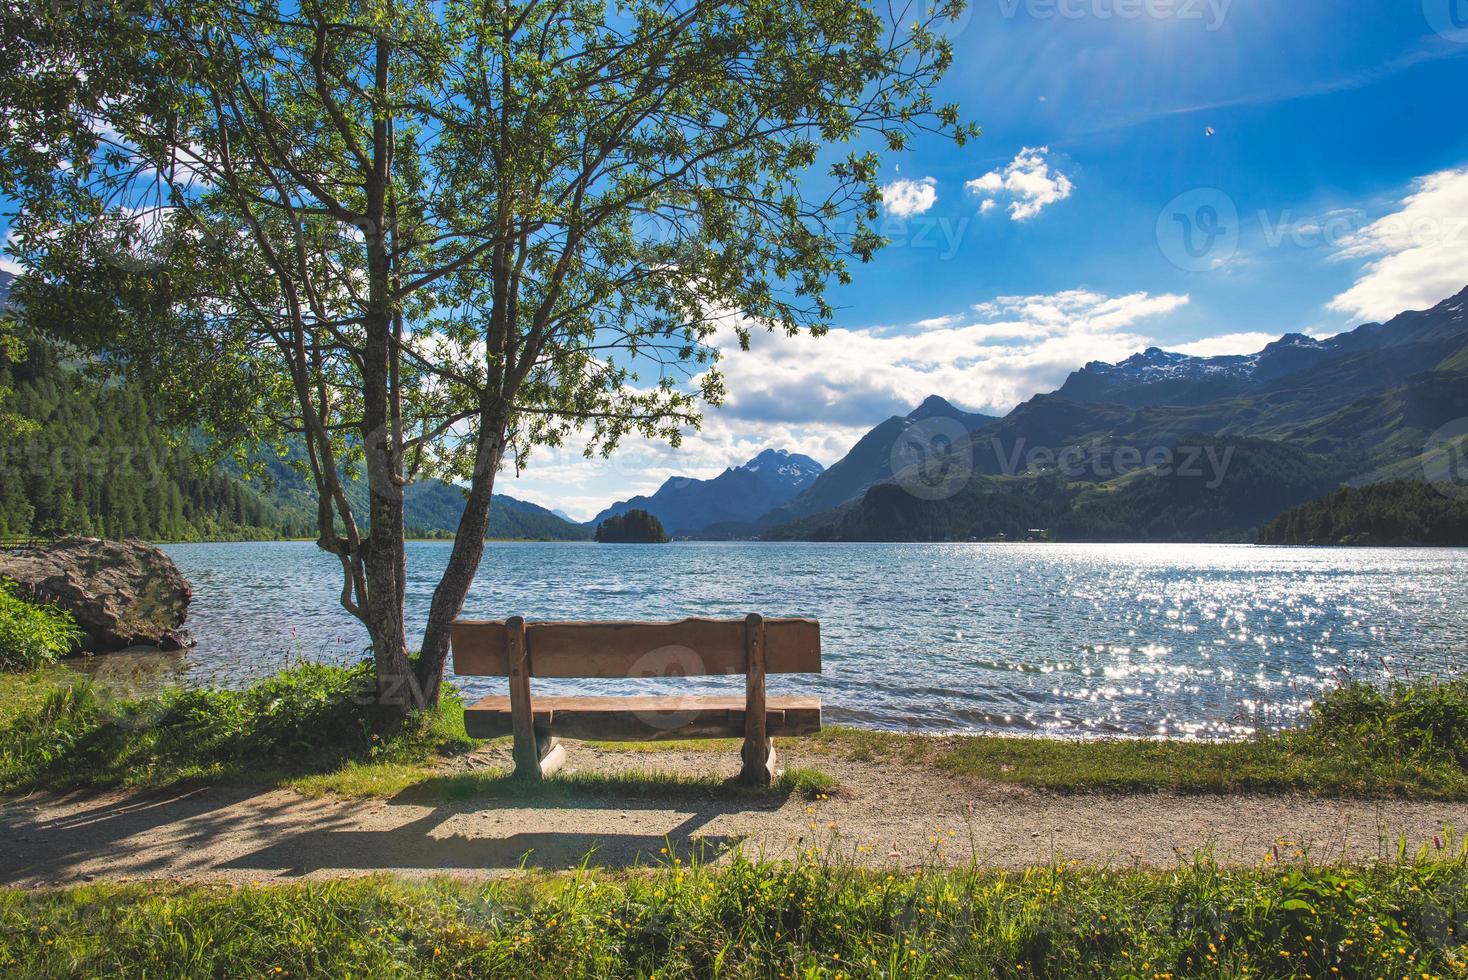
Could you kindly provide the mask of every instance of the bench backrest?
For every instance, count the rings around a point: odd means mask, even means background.
[[[746,621],[692,618],[671,622],[534,622],[525,624],[525,644],[530,676],[545,678],[610,678],[746,674],[748,659]],[[459,620],[452,625],[451,643],[455,673],[461,676],[510,676],[508,622]],[[765,673],[796,674],[821,672],[820,631],[816,619],[763,619]]]

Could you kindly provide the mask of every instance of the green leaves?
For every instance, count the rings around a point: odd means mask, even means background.
[[[399,592],[400,498],[406,483],[429,476],[470,484],[468,515],[484,512],[500,465],[524,466],[536,447],[579,441],[587,453],[609,453],[629,434],[676,443],[725,392],[714,362],[757,330],[822,333],[832,316],[825,290],[878,250],[878,151],[899,152],[920,135],[965,139],[955,111],[934,109],[932,91],[952,57],[940,30],[957,5],[923,15],[843,0],[628,0],[624,3],[454,0],[249,0],[223,5],[155,0],[144,9],[91,11],[61,22],[10,10],[27,70],[0,79],[0,97],[16,118],[0,135],[0,192],[15,201],[19,248],[35,274],[23,290],[27,317],[155,384],[181,420],[203,428],[226,451],[303,439],[320,500],[320,542],[343,560],[345,607],[384,613],[371,629],[377,649],[402,647],[402,625],[369,592]],[[373,530],[353,507],[336,474],[358,458],[367,462]],[[479,552],[457,553],[435,622],[452,620]],[[821,170],[827,150],[847,157]]]
[[[9,671],[33,670],[54,662],[74,649],[82,637],[82,633],[69,613],[46,604],[26,600],[19,585],[6,579],[0,579],[0,670]]]

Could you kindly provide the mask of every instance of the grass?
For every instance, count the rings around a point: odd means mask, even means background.
[[[614,773],[564,772],[540,783],[516,778],[506,767],[451,774],[434,773],[428,765],[373,761],[349,763],[334,771],[308,775],[289,780],[291,785],[307,796],[318,797],[329,795],[347,798],[388,798],[408,794],[424,800],[462,801],[512,796],[519,802],[554,802],[608,795],[668,798],[701,797],[798,796],[810,800],[826,797],[837,791],[837,779],[813,767],[787,767],[772,788],[746,787],[712,775],[692,775],[635,769]]]
[[[928,737],[870,730],[832,728],[807,741],[815,750],[891,765],[928,764],[965,778],[1034,787],[1058,792],[1303,793],[1334,797],[1388,797],[1445,800],[1468,800],[1468,680],[1395,683],[1384,689],[1350,683],[1321,697],[1305,727],[1229,743],[1154,739],[1075,740],[994,736]]]
[[[10,719],[29,712],[40,704],[55,690],[80,679],[78,675],[60,666],[21,673],[0,672],[0,728],[4,727]]]
[[[484,885],[444,880],[412,883],[385,877],[275,886],[92,885],[61,891],[0,891],[0,974],[17,976],[510,977],[1134,977],[1462,976],[1468,973],[1462,930],[1468,922],[1468,861],[1450,845],[1366,867],[1318,866],[1292,853],[1250,869],[1224,869],[1201,856],[1163,872],[1096,869],[1061,861],[1022,873],[935,869],[909,873],[864,872],[827,850],[813,849],[794,862],[763,863],[737,855],[722,867],[677,859],[644,871],[529,874]]]
[[[1395,683],[1384,690],[1352,683],[1322,696],[1306,727],[1232,742],[1212,742],[1159,739],[1061,739],[995,736],[931,736],[835,726],[798,742],[803,750],[892,766],[929,765],[969,779],[1034,787],[1057,792],[1304,793],[1335,797],[1395,797],[1440,800],[1468,800],[1468,680]],[[596,743],[603,749],[642,753],[666,751],[738,752],[736,739],[686,742]]]
[[[940,755],[936,763],[960,775],[997,782],[1026,785],[1061,792],[1287,793],[1298,792],[1327,797],[1379,798],[1383,797],[1446,800],[1468,800],[1468,774],[1458,763],[1433,756],[1374,754],[1348,744],[1324,744],[1307,730],[1231,743],[1125,740],[1068,743],[1051,740],[980,738],[965,740]]]
[[[461,705],[451,690],[435,712],[424,714],[400,730],[380,735],[369,665],[348,668],[303,664],[241,691],[177,688],[146,698],[114,698],[106,688],[80,676],[37,674],[6,679],[0,692],[0,792],[120,786],[157,787],[184,781],[273,783],[314,774],[336,772],[349,765],[419,766],[472,745],[463,731]]]
[[[149,699],[115,701],[92,682],[59,668],[27,674],[0,674],[0,792],[97,786],[159,786],[182,780],[287,783],[312,796],[387,797],[411,791],[453,800],[508,792],[509,776],[501,769],[445,776],[436,770],[445,757],[474,747],[464,732],[460,704],[451,689],[437,710],[390,738],[376,738],[362,694],[369,669],[303,665],[242,692],[173,690]],[[835,756],[899,767],[928,765],[960,777],[1064,792],[1305,793],[1323,796],[1468,800],[1468,680],[1397,683],[1384,689],[1352,683],[1322,696],[1305,728],[1226,743],[1150,739],[1072,740],[986,736],[938,737],[836,727],[796,742],[803,757]],[[702,794],[734,791],[714,777],[649,773],[636,769],[614,776],[561,774],[538,789],[517,789],[551,796],[608,792]],[[738,739],[588,744],[638,757],[668,751],[738,754]],[[788,768],[775,791],[813,798],[836,790],[834,777],[805,765]]]
[[[517,780],[504,768],[445,775],[434,770],[448,756],[465,752],[477,745],[464,733],[461,702],[450,688],[438,709],[388,737],[374,731],[369,667],[346,668],[303,664],[242,691],[174,689],[153,697],[117,700],[90,679],[59,670],[0,676],[0,792],[112,787],[162,787],[180,782],[286,784],[309,796],[392,797],[410,792],[426,800],[464,800],[502,795],[551,801],[615,793],[654,796],[797,794],[811,799],[834,790],[834,778],[811,768],[791,767],[772,790],[750,790],[714,777],[635,771],[614,774],[570,773],[539,784]]]

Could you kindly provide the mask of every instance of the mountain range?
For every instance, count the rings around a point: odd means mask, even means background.
[[[1197,357],[1152,348],[1116,364],[1092,363],[1073,373],[1057,391],[1035,396],[998,421],[981,417],[970,426],[966,453],[975,475],[936,500],[909,492],[884,477],[853,491],[858,479],[815,502],[814,487],[783,509],[765,537],[843,540],[963,540],[1021,536],[1085,540],[1251,540],[1256,529],[1278,513],[1338,488],[1420,476],[1435,454],[1464,450],[1461,442],[1432,445],[1432,432],[1468,415],[1468,294],[1467,290],[1427,311],[1410,312],[1324,340],[1290,333],[1251,356]],[[890,419],[866,435],[828,474],[860,469],[892,446],[897,431]],[[1191,456],[1228,462],[1192,480],[1179,462]]]
[[[657,517],[669,534],[676,537],[695,537],[709,535],[717,537],[741,536],[729,532],[759,518],[790,500],[818,482],[824,474],[822,466],[810,457],[775,449],[767,449],[741,466],[728,468],[712,479],[671,477],[653,494],[616,502],[596,515],[586,526],[593,529],[609,517],[637,509],[644,510]]]
[[[511,496],[495,495],[491,532],[494,537],[585,540],[605,517],[635,509],[649,510],[674,536],[722,539],[945,540],[1034,537],[1074,540],[1246,540],[1281,512],[1345,487],[1416,479],[1468,454],[1468,437],[1431,439],[1446,423],[1468,418],[1468,294],[1466,290],[1430,309],[1405,313],[1325,339],[1289,333],[1254,354],[1202,357],[1149,348],[1118,363],[1093,362],[1072,373],[1056,391],[1034,396],[1002,418],[967,412],[934,395],[906,414],[881,421],[827,469],[808,457],[773,448],[710,479],[671,477],[654,494],[616,502],[585,524]],[[280,534],[306,534],[314,514],[310,490],[287,464],[271,460],[269,486],[222,473],[239,490],[178,480],[184,515],[173,523],[189,534],[245,534],[253,525]],[[935,434],[954,442],[965,463],[964,478],[938,494],[912,491],[902,450],[906,444],[932,442]],[[426,479],[407,489],[407,523],[415,534],[451,534],[464,507],[462,492],[450,484]],[[79,521],[87,506],[78,496],[75,513],[30,500],[11,501],[27,523]],[[1189,452],[1229,462],[1195,480],[1174,465]],[[48,366],[33,382],[61,392],[68,383],[61,365]],[[0,309],[14,277],[0,271]],[[38,405],[56,400],[36,388]],[[365,487],[351,483],[349,493],[365,496]]]
[[[587,525],[636,507],[655,513],[674,535],[687,537],[852,540],[959,540],[1030,537],[1076,540],[1245,540],[1283,511],[1341,487],[1421,475],[1432,431],[1468,414],[1468,289],[1429,310],[1410,312],[1329,338],[1290,333],[1253,354],[1205,357],[1150,348],[1118,363],[1093,362],[1072,373],[1057,391],[1035,396],[1001,418],[962,411],[939,396],[930,396],[908,414],[887,419],[862,436],[845,456],[824,471],[815,461],[772,450],[711,480],[672,477],[654,494],[617,502]],[[913,492],[919,471],[901,472],[905,441],[941,447],[943,439],[956,443],[965,468],[951,486]],[[758,480],[756,473],[783,473],[779,460],[790,460],[790,479]],[[1215,473],[1186,463],[1211,460]],[[911,465],[926,465],[921,453]]]
[[[536,540],[589,540],[592,534],[588,529],[538,505],[503,494],[494,494],[492,500],[489,536],[497,539]],[[420,479],[404,488],[404,521],[410,537],[435,537],[451,535],[456,528],[465,508],[465,494],[459,487],[436,479]],[[314,488],[287,461],[272,457],[262,458],[268,479],[264,483],[249,481],[258,493],[281,513],[297,516],[300,525],[313,528],[316,513]],[[345,492],[359,521],[369,511],[368,490],[364,481],[352,479],[345,482]]]

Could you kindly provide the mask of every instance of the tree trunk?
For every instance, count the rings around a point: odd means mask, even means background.
[[[427,706],[436,704],[439,698],[444,668],[449,650],[450,628],[460,612],[479,567],[489,526],[493,487],[504,449],[499,427],[487,436],[481,435],[476,467],[464,513],[458,526],[450,559],[433,597],[416,672],[417,690]]]
[[[379,356],[376,324],[368,325],[367,369],[364,373],[364,417],[363,421],[369,501],[370,526],[363,546],[367,596],[362,612],[371,638],[379,699],[385,722],[391,722],[423,706],[415,695],[405,636],[402,586],[405,574],[404,505],[399,448],[394,441],[388,419],[386,372],[386,324],[384,320],[382,349]]]

